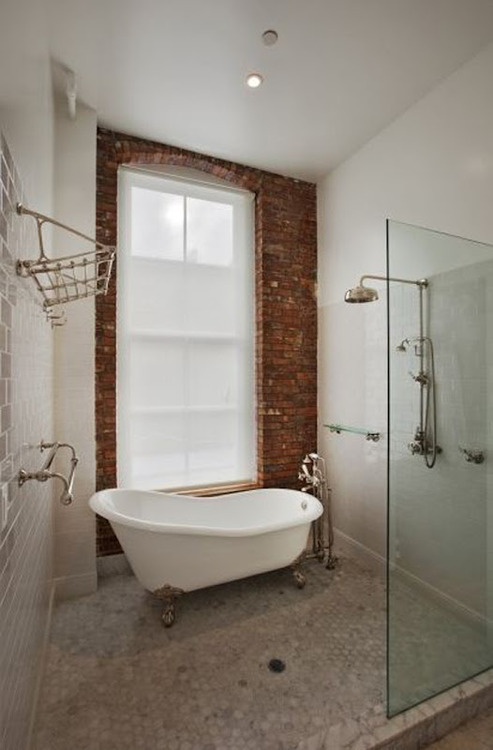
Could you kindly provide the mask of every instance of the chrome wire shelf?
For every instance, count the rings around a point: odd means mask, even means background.
[[[39,244],[39,257],[35,260],[18,260],[16,266],[18,276],[32,278],[43,297],[43,306],[46,311],[54,306],[97,295],[107,293],[110,276],[116,252],[116,248],[102,244],[78,231],[51,218],[26,208],[21,204],[17,204],[17,214],[31,216],[36,220]],[[44,251],[42,229],[46,222],[65,230],[93,244],[95,249],[80,253],[56,258],[49,258]]]

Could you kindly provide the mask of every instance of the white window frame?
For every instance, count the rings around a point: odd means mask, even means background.
[[[234,239],[235,245],[240,244],[240,252],[246,256],[244,264],[247,312],[250,322],[250,334],[242,344],[249,356],[249,372],[246,378],[243,408],[249,412],[249,434],[244,436],[244,449],[251,458],[251,471],[245,476],[240,476],[225,483],[176,486],[163,486],[152,488],[158,490],[206,490],[212,486],[225,487],[255,485],[257,481],[257,440],[255,382],[255,301],[254,278],[255,251],[254,234],[254,193],[227,185],[222,181],[187,169],[173,168],[168,172],[161,169],[122,166],[118,170],[118,245],[117,290],[117,448],[117,474],[119,487],[130,487],[134,486],[129,468],[130,446],[130,430],[126,427],[131,424],[130,383],[130,354],[132,338],[138,338],[139,334],[132,331],[125,307],[129,281],[131,255],[130,242],[130,194],[132,185],[164,191],[168,188],[174,193],[199,198],[206,197],[241,208],[241,237],[237,230]]]

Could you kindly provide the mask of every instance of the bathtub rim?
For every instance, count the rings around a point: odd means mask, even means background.
[[[266,534],[276,531],[309,524],[321,516],[323,512],[323,506],[316,497],[308,493],[302,493],[297,490],[281,488],[264,488],[216,496],[201,497],[192,495],[181,495],[151,490],[134,490],[126,488],[112,488],[99,491],[93,494],[89,500],[89,505],[92,511],[109,521],[133,528],[161,534],[174,534],[231,537],[247,537]],[[104,501],[106,496],[124,492],[133,492],[141,494],[169,497],[174,499],[179,498],[191,503],[198,502],[202,503],[213,500],[226,501],[230,498],[237,498],[243,495],[252,494],[269,493],[275,491],[299,495],[301,501],[306,500],[308,504],[302,515],[293,515],[281,523],[277,521],[255,526],[246,526],[225,528],[211,525],[198,525],[171,523],[156,521],[150,521],[123,514],[110,507]]]

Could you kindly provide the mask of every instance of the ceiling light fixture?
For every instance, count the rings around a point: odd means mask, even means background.
[[[262,39],[263,43],[267,46],[271,46],[275,44],[278,40],[278,33],[274,30],[270,29],[265,31],[262,35]]]
[[[258,88],[263,82],[263,76],[258,73],[252,73],[247,76],[246,80],[246,84],[251,88]]]

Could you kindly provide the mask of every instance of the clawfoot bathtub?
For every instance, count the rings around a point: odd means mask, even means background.
[[[167,626],[173,625],[175,614],[174,603],[177,596],[185,592],[285,567],[292,566],[297,586],[302,587],[305,581],[297,566],[304,553],[311,522],[322,514],[322,505],[315,497],[294,490],[276,489],[262,489],[206,498],[175,495],[152,491],[113,489],[96,492],[89,501],[91,509],[109,521],[137,578],[145,588],[164,601],[163,623]]]

